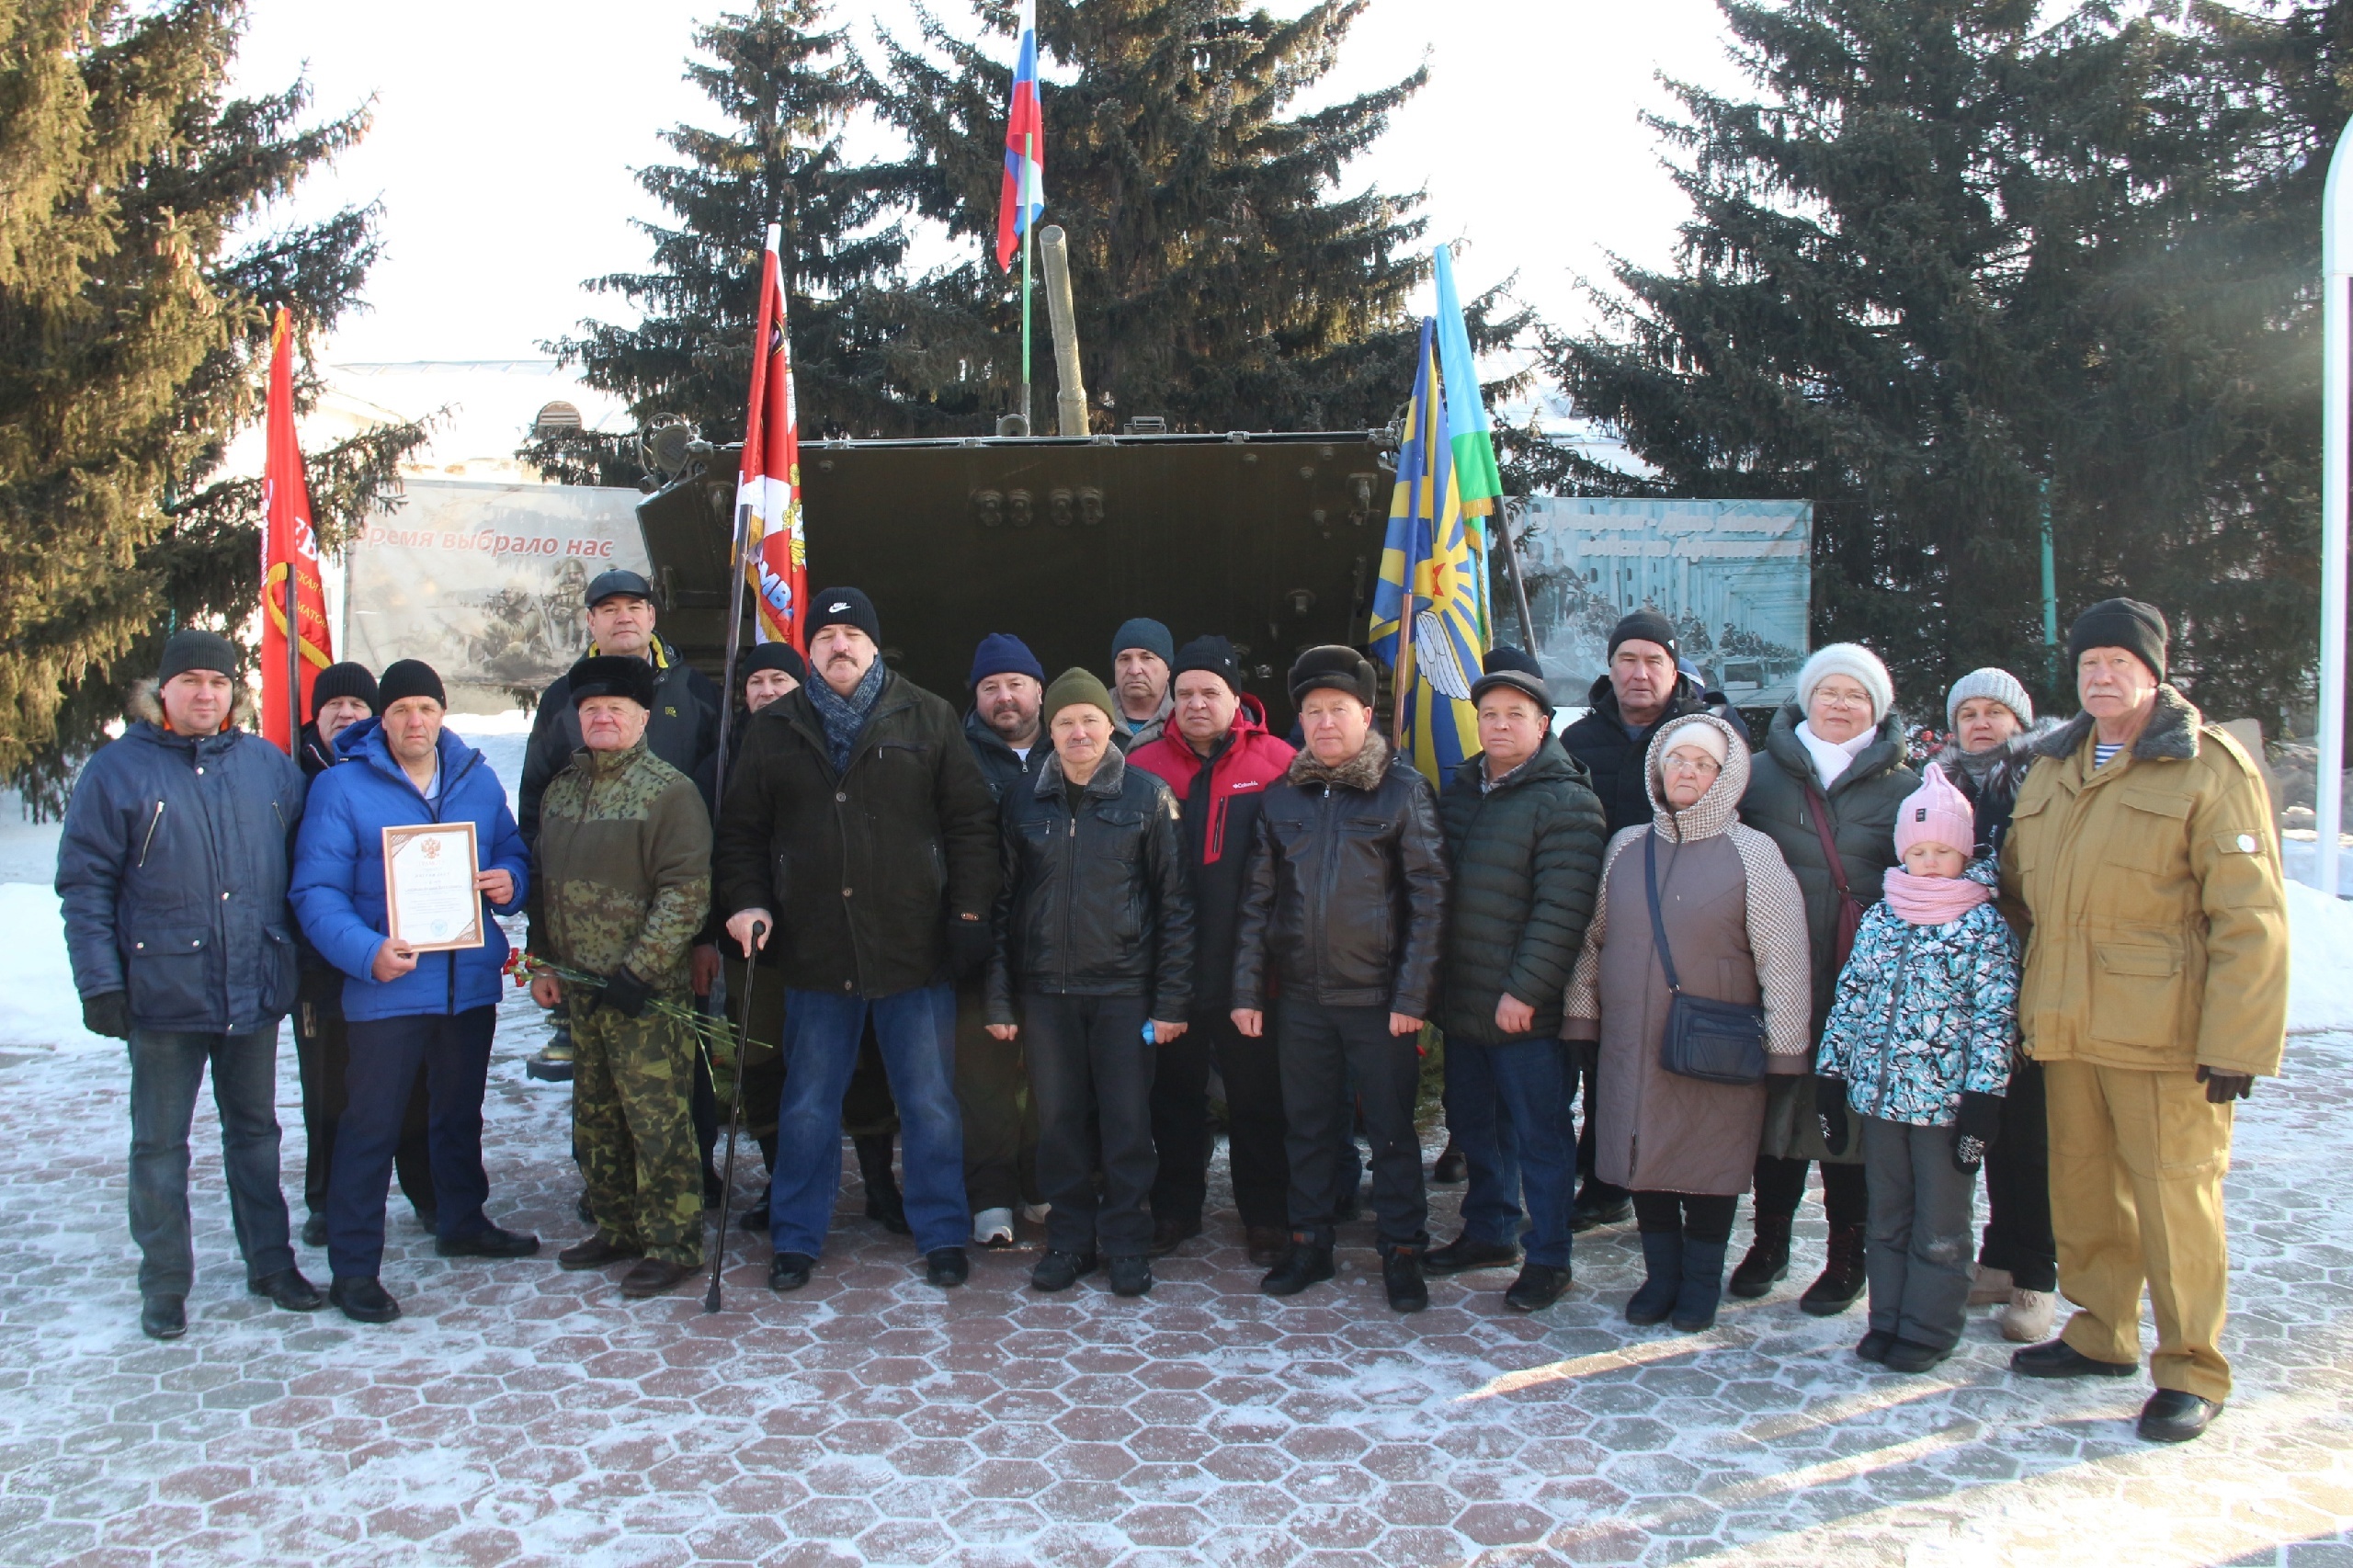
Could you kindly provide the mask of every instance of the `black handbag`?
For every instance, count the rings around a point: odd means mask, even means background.
[[[1668,944],[1660,906],[1655,863],[1656,833],[1644,834],[1646,886],[1654,941],[1672,996],[1659,1060],[1662,1069],[1677,1075],[1733,1087],[1761,1084],[1766,1074],[1766,1028],[1764,1008],[1687,995],[1681,989]]]

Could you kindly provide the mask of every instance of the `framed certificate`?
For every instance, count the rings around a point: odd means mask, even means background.
[[[482,896],[474,885],[478,866],[475,825],[470,823],[391,826],[381,829],[389,935],[421,952],[478,948],[484,945]]]

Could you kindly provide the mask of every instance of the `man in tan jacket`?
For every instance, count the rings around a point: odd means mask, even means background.
[[[2132,1376],[2139,1365],[2139,1301],[2145,1282],[2159,1336],[2139,1433],[2149,1441],[2184,1441],[2200,1435],[2230,1393],[2230,1369],[2217,1345],[2225,1314],[2227,1264],[2222,1200],[2235,1101],[2281,1065],[2287,998],[2288,936],[2281,874],[2264,783],[2245,752],[2166,681],[2166,624],[2154,607],[2114,598],[2086,610],[2069,634],[2083,712],[2040,742],[2001,854],[2004,907],[2028,942],[2019,1019],[2028,1054],[2045,1065],[2052,1209],[2062,1291],[2079,1308],[2057,1340],[2016,1352],[2012,1369],[2029,1377]]]

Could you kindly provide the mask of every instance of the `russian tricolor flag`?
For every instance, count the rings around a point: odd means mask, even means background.
[[[1023,0],[1017,64],[1010,100],[996,247],[1000,269],[1010,270],[1021,239],[1043,210],[1043,136],[1039,88],[1035,0]]]

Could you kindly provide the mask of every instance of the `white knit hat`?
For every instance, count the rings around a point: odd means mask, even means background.
[[[1965,701],[1974,699],[1989,699],[2011,710],[2022,728],[2033,725],[2034,714],[2030,697],[2018,678],[2003,669],[1988,665],[1972,671],[1954,683],[1949,693],[1946,705],[1949,729],[1957,728],[1957,710]]]
[[[1715,724],[1694,717],[1678,723],[1665,733],[1659,744],[1658,754],[1661,757],[1679,745],[1696,744],[1721,764],[1728,760],[1728,745],[1723,731]]]
[[[1883,722],[1893,709],[1894,698],[1892,678],[1883,663],[1870,649],[1855,643],[1834,643],[1816,650],[1802,665],[1796,682],[1796,699],[1801,710],[1810,711],[1812,696],[1823,680],[1836,674],[1850,677],[1864,688],[1872,705],[1872,723]]]

